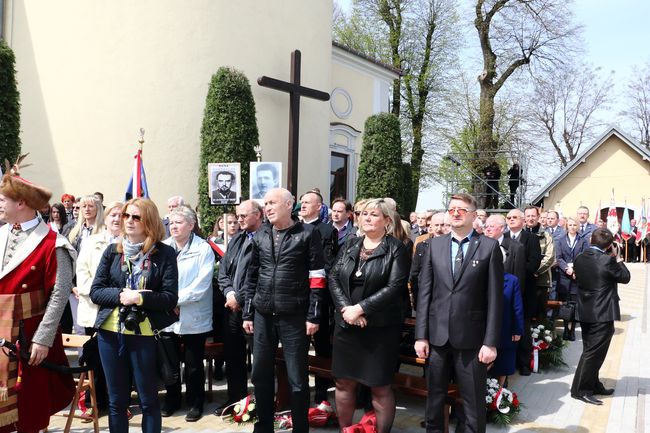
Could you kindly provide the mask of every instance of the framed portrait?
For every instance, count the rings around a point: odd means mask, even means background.
[[[208,172],[209,186],[208,191],[211,205],[228,205],[239,204],[241,199],[241,174],[240,163],[208,163]]]
[[[265,194],[271,189],[281,187],[282,169],[282,162],[250,162],[250,198],[262,204]]]

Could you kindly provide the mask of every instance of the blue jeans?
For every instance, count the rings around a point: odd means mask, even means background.
[[[274,378],[276,350],[277,352],[278,342],[282,342],[291,394],[291,410],[294,433],[305,433],[309,431],[307,417],[309,404],[308,355],[309,340],[306,334],[306,315],[266,315],[255,311],[254,324],[253,366],[251,379],[254,386],[258,419],[254,429],[255,433],[273,433],[275,382]]]
[[[142,412],[142,432],[147,433],[161,433],[161,411],[158,399],[158,371],[156,367],[156,348],[154,336],[124,335],[99,329],[98,334],[98,344],[100,356],[105,373],[109,398],[109,428],[111,433],[128,433],[129,429],[127,414],[131,391],[131,374],[133,374]],[[120,356],[120,337],[125,347],[124,351]]]

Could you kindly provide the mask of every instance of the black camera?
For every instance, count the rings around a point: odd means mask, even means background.
[[[140,332],[139,325],[146,318],[145,314],[141,309],[134,305],[129,306],[124,306],[120,307],[119,312],[119,321],[124,324],[124,328],[139,335]]]

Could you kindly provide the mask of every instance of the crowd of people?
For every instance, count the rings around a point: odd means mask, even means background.
[[[488,375],[504,383],[511,374],[531,375],[531,320],[555,314],[546,306],[549,299],[575,304],[576,315],[565,320],[563,338],[573,342],[578,321],[582,325],[584,351],[571,395],[588,403],[599,404],[594,394],[609,393],[597,377],[618,314],[609,297],[582,299],[597,276],[586,256],[599,253],[613,283],[629,281],[627,269],[612,256],[614,236],[590,223],[588,209],[580,206],[575,216],[562,219],[558,212],[530,206],[495,215],[478,208],[475,198],[467,194],[454,194],[445,210],[413,213],[402,221],[392,198],[363,199],[354,204],[336,198],[329,209],[318,189],[307,191],[296,200],[288,190],[277,188],[267,191],[262,202],[247,200],[237,206],[235,214],[225,214],[211,228],[200,228],[200,217],[180,196],[170,197],[164,217],[152,201],[144,198],[104,204],[101,193],[76,198],[66,193],[50,207],[50,192],[19,177],[16,169],[5,175],[0,186],[0,251],[2,282],[16,277],[24,290],[11,294],[20,297],[32,283],[21,282],[46,263],[40,282],[34,284],[42,304],[35,317],[19,317],[25,334],[13,335],[14,325],[2,337],[31,343],[29,361],[22,369],[24,387],[31,392],[55,373],[36,367],[44,359],[64,364],[58,328],[83,335],[97,335],[99,364],[95,365],[97,402],[86,401],[88,420],[93,412],[107,413],[111,432],[127,432],[131,391],[137,390],[144,432],[161,432],[162,420],[187,404],[186,421],[199,421],[204,412],[204,349],[208,337],[223,341],[227,397],[216,411],[217,415],[248,395],[247,349],[252,352],[252,373],[257,414],[256,433],[274,431],[275,364],[277,348],[281,343],[288,374],[293,432],[308,432],[308,407],[331,399],[328,390],[332,385],[340,428],[350,427],[358,401],[375,411],[377,432],[391,432],[397,402],[391,385],[399,364],[405,318],[415,316],[415,355],[426,360],[428,395],[424,425],[428,433],[444,431],[443,409],[449,382],[457,382],[463,398],[462,422],[469,431],[485,431],[485,386]],[[47,428],[47,418],[69,394],[61,392],[32,420],[21,393],[15,407],[5,406],[0,392],[0,423],[6,410],[20,432]],[[333,381],[317,376],[312,400],[308,378],[308,355],[311,345],[317,357],[330,358]],[[174,354],[171,379],[166,377],[164,403],[158,401],[160,344]],[[0,391],[7,387],[11,366],[0,359]],[[606,304],[609,314],[600,316],[592,311]],[[62,388],[72,389],[66,376]]]

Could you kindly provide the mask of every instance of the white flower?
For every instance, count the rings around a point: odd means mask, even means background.
[[[551,343],[553,340],[551,336],[547,336],[543,338],[545,339],[545,341],[549,343]]]
[[[493,401],[493,397],[491,396],[486,396],[486,402],[487,404],[491,404]]]
[[[533,339],[537,339],[539,336],[539,334],[537,333],[533,333],[532,336]]]
[[[540,325],[537,327],[541,330],[544,330],[545,329],[544,325]]]
[[[545,330],[545,335],[551,335],[551,331],[549,330]]]

